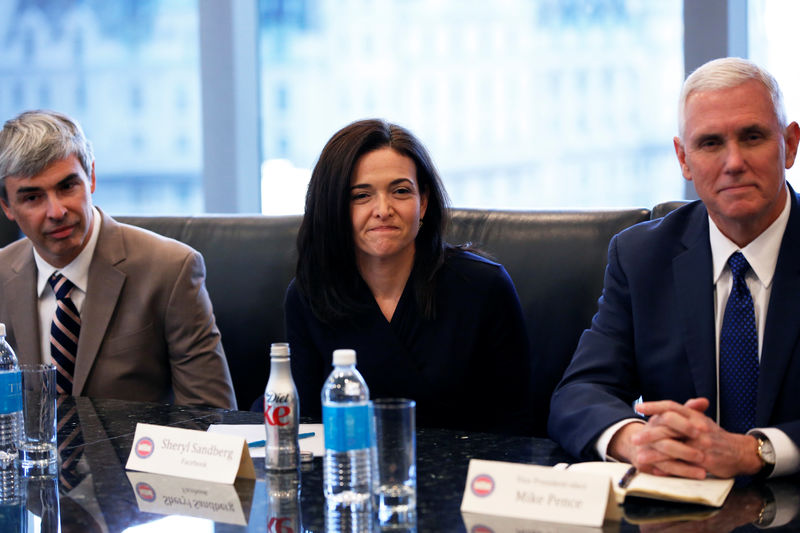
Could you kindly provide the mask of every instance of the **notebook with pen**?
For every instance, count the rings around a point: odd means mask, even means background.
[[[638,472],[634,474],[630,473],[631,465],[626,463],[596,461],[570,464],[567,469],[571,471],[607,475],[610,479],[617,503],[621,504],[627,496],[633,496],[667,501],[691,503],[715,507],[721,507],[734,484],[734,479],[710,479],[698,480],[674,477],[657,476]],[[625,476],[624,482],[620,483]]]

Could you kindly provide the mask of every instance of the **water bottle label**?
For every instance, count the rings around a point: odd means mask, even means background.
[[[21,379],[21,373],[18,371],[7,371],[5,372],[0,372],[0,414],[8,414],[22,410]]]
[[[370,404],[363,404],[359,405],[323,405],[323,418],[325,442],[325,449],[341,452],[368,448],[372,446],[372,413]]]

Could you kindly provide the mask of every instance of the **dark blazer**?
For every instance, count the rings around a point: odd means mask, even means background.
[[[236,403],[227,364],[205,284],[205,266],[201,255],[186,245],[141,229],[118,223],[100,211],[102,222],[95,251],[89,269],[87,293],[81,311],[81,325],[72,394],[94,397],[236,408]],[[40,338],[36,288],[37,270],[30,240],[25,238],[0,250],[0,321],[6,324],[8,338],[21,363],[34,364],[41,362]]]
[[[301,416],[318,417],[321,413],[321,389],[332,368],[332,351],[338,348],[354,348],[357,352],[357,367],[366,381],[372,398],[402,397],[416,400],[416,420],[418,425],[521,434],[532,432],[531,371],[528,340],[520,304],[513,282],[502,265],[468,252],[454,251],[448,255],[436,278],[436,318],[425,320],[418,311],[412,273],[390,322],[385,318],[366,284],[362,282],[358,295],[368,308],[349,323],[325,324],[314,315],[309,304],[294,281],[288,287],[285,305],[287,334],[291,347],[292,372],[298,390]]]
[[[593,446],[600,433],[615,422],[633,416],[632,404],[641,394],[645,401],[669,399],[682,403],[692,397],[704,396],[711,402],[707,415],[715,420],[717,410],[714,302],[714,290],[707,210],[699,200],[685,206],[660,219],[636,225],[614,237],[610,243],[603,292],[590,329],[584,332],[571,362],[553,396],[548,428],[551,436],[575,456],[596,458]],[[780,248],[767,314],[760,367],[756,427],[777,427],[800,445],[800,208],[797,195],[790,189],[791,212]]]

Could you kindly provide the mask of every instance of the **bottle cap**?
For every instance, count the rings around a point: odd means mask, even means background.
[[[272,343],[270,349],[270,357],[290,357],[290,348],[288,343]]]
[[[3,336],[3,338],[6,334],[6,328],[4,323],[0,323],[0,336]]]
[[[354,365],[356,362],[356,354],[355,350],[349,349],[338,349],[333,352],[333,366],[345,366]]]

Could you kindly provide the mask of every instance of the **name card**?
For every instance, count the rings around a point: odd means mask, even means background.
[[[472,459],[470,463],[461,508],[462,513],[473,513],[481,515],[492,515],[547,522],[595,527],[602,526],[609,501],[609,477],[556,470],[549,467]]]
[[[137,503],[140,511],[165,515],[181,515],[213,520],[219,522],[246,526],[249,518],[249,506],[252,501],[253,486],[255,482],[251,480],[243,480],[245,493],[242,500],[233,484],[221,484],[163,475],[139,472],[127,472],[128,479],[135,494]],[[243,507],[243,499],[248,507]]]
[[[221,483],[232,484],[237,477],[255,479],[254,467],[244,438],[235,436],[178,428],[139,423],[134,436],[133,445],[126,465],[127,469]]]

